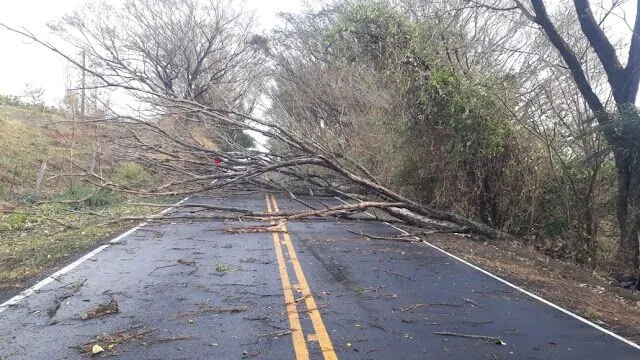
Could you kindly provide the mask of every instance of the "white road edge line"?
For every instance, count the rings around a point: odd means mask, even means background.
[[[464,264],[484,274],[541,302],[574,318],[614,338],[623,342],[632,347],[640,350],[640,345],[633,342],[582,317],[570,311],[537,295],[514,284],[494,274],[475,265],[424,240],[421,242]],[[397,230],[406,235],[408,232],[393,225],[386,222],[383,223]],[[335,198],[344,203],[349,204],[348,202],[336,196]],[[366,212],[370,217],[376,217],[370,213]]]
[[[27,297],[35,293],[61,276],[67,273],[84,262],[107,248],[112,244],[117,243],[134,232],[147,225],[147,222],[143,222],[122,234],[110,240],[108,244],[104,244],[93,250],[49,276],[17,295],[6,301],[0,305],[0,314],[10,307],[14,306]],[[186,197],[168,208],[160,212],[159,214],[164,214],[175,209],[175,206],[179,205],[190,198]]]

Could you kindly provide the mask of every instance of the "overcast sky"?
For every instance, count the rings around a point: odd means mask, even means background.
[[[12,33],[0,29],[0,44],[3,50],[0,59],[0,94],[23,95],[26,83],[45,89],[45,101],[50,105],[57,105],[64,95],[66,80],[70,67],[68,63],[59,56]],[[0,0],[2,5],[0,12],[0,22],[16,27],[24,27],[41,37],[46,37],[47,31],[46,24],[79,7],[88,0]],[[277,21],[277,12],[296,12],[303,8],[303,0],[248,0],[240,1],[232,0],[236,4],[255,11],[261,28],[264,30],[272,28]],[[617,33],[627,38],[630,34],[628,26],[624,23],[623,18],[632,23],[635,12],[634,1],[626,0],[622,8],[606,20]],[[592,5],[596,12],[602,12],[602,6],[606,9],[612,0],[593,0]],[[546,0],[549,6],[558,5],[571,0]],[[110,3],[117,4],[123,0],[105,0]]]
[[[23,95],[26,83],[46,89],[45,99],[48,105],[55,105],[64,97],[66,78],[70,68],[67,61],[40,46],[33,44],[14,34],[0,29],[0,44],[3,50],[0,59],[0,94]],[[46,24],[81,6],[86,0],[1,0],[0,22],[15,27],[25,27],[37,35],[44,36],[47,32]],[[302,7],[302,0],[246,0],[237,2],[240,7],[244,2],[244,8],[255,10],[261,29],[269,29],[277,22],[277,12],[292,12],[299,11]],[[115,4],[123,2],[121,0],[108,0],[107,2]]]

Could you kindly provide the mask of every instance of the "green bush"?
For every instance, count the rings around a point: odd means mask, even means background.
[[[0,223],[0,230],[4,230],[8,231],[13,230],[20,230],[24,229],[27,224],[27,219],[28,221],[27,215],[23,214],[15,213],[9,215],[3,219],[2,223]]]
[[[49,217],[64,213],[64,212],[68,210],[68,206],[64,204],[58,203],[46,203],[41,205],[40,205],[38,209],[38,213],[44,216],[48,216]]]
[[[111,178],[112,180],[120,185],[132,188],[139,188],[147,186],[151,183],[151,176],[147,170],[139,164],[131,162],[127,162],[119,165],[115,170]]]
[[[58,200],[69,201],[76,201],[70,204],[70,208],[74,210],[79,210],[83,208],[99,208],[108,206],[121,201],[121,198],[115,193],[111,191],[103,189],[97,189],[83,185],[70,185],[57,198]]]

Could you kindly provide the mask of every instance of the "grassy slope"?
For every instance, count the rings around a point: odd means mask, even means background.
[[[8,189],[13,189],[22,188],[30,184],[35,184],[36,170],[40,165],[41,162],[47,160],[47,155],[53,148],[49,140],[42,136],[42,132],[38,127],[7,119],[0,117],[0,182]]]
[[[50,176],[70,171],[69,157],[72,153],[70,144],[71,132],[69,122],[53,126],[43,126],[47,123],[65,121],[62,115],[33,111],[26,109],[0,106],[0,212],[0,291],[21,288],[27,279],[45,272],[70,258],[75,254],[85,251],[109,235],[130,225],[130,223],[107,223],[112,219],[132,215],[141,215],[157,212],[157,208],[128,205],[126,197],[101,191],[92,196],[90,200],[81,203],[67,204],[55,203],[31,204],[25,201],[32,194],[38,169],[44,160],[47,164],[47,172],[40,200],[79,200],[91,194],[96,190],[76,181],[72,187],[68,178]],[[73,152],[74,161],[86,166],[92,154],[92,138],[87,130],[77,127]],[[159,200],[159,202],[171,201],[172,199]]]
[[[124,216],[143,215],[157,212],[158,208],[129,205],[121,202],[115,202],[106,206],[75,211],[67,205],[55,204],[44,204],[18,210],[0,220],[0,291],[22,287],[24,280],[45,272],[71,257],[92,247],[101,240],[132,225],[132,222],[109,223],[110,220]],[[96,213],[101,215],[89,215],[88,212]]]

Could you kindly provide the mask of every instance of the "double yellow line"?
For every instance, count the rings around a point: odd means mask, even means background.
[[[317,341],[319,345],[325,360],[337,360],[336,354],[303,271],[294,247],[283,220],[278,220],[278,231],[272,233],[276,255],[284,296],[292,337],[294,350],[297,360],[309,360],[309,353],[307,345],[307,341]],[[300,315],[297,304],[303,299],[306,307],[306,311],[311,321],[316,334],[308,334],[306,341],[300,320]],[[274,195],[266,194],[267,212],[279,212],[279,208]],[[285,258],[285,250],[288,255],[297,283],[292,284]],[[293,292],[297,292],[302,296],[296,300]],[[272,221],[272,225],[276,225],[276,221]]]

